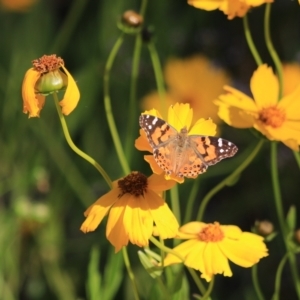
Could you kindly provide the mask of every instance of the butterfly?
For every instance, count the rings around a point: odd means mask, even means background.
[[[153,150],[153,155],[155,160],[159,167],[169,175],[173,174],[179,177],[195,178],[200,174],[206,171],[208,167],[217,163],[222,159],[234,156],[239,149],[231,142],[218,137],[201,135],[188,135],[188,131],[186,127],[182,128],[179,132],[164,120],[152,115],[145,114],[140,116],[139,121],[140,126],[145,132],[149,142]]]

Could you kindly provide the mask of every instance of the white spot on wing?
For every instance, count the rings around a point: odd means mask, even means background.
[[[219,138],[218,141],[218,146],[221,147],[223,146],[223,143],[221,138]]]

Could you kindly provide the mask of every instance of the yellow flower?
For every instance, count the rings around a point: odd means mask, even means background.
[[[286,95],[278,102],[279,92],[279,83],[271,68],[266,65],[260,65],[251,78],[250,86],[254,100],[245,94],[229,86],[223,87],[227,93],[220,96],[215,102],[219,107],[219,114],[220,118],[233,127],[242,128],[254,128],[259,131],[270,140],[281,141],[293,150],[298,151],[300,142],[300,85],[292,92]]]
[[[220,225],[217,221],[213,224],[207,224],[200,222],[190,222],[181,227],[179,230],[178,238],[189,239],[172,249],[184,259],[184,264],[188,267],[198,270],[202,273],[200,277],[210,281],[215,274],[222,274],[225,276],[232,276],[228,260],[242,267],[246,268],[251,267],[255,264],[262,258],[268,256],[267,249],[262,237],[249,232],[242,232],[239,227],[232,225]],[[164,266],[182,262],[178,257],[169,253],[164,260]]]
[[[114,182],[112,190],[100,198],[86,210],[84,214],[86,218],[80,229],[85,233],[95,230],[106,215],[109,214],[106,230],[106,237],[115,248],[116,252],[128,244],[128,241],[141,247],[148,246],[148,241],[153,232],[155,223],[155,231],[163,239],[172,238],[176,235],[179,226],[175,217],[163,199],[158,195],[163,191],[168,190],[177,183],[173,181],[167,181],[161,176],[153,174],[148,178],[144,175],[138,172],[133,172],[125,177]]]
[[[203,135],[214,136],[216,133],[216,126],[211,119],[200,119],[191,127],[193,116],[193,110],[189,104],[177,103],[174,105],[169,107],[168,114],[168,124],[172,125],[179,133],[182,128],[186,127],[188,131],[188,135]],[[135,146],[138,150],[145,151],[153,152],[152,147],[151,147],[144,131],[141,128],[139,138],[135,142]],[[160,174],[164,171],[159,167],[154,158],[153,155],[145,155],[144,159],[149,163],[153,173]],[[170,175],[166,174],[165,177],[168,181],[170,179],[175,180],[181,184],[184,180],[184,179],[173,174]],[[142,114],[147,114],[155,116],[162,118],[160,114],[157,110],[153,109]]]
[[[215,67],[209,59],[201,55],[197,55],[184,59],[179,59],[173,58],[168,61],[165,67],[164,74],[168,90],[166,97],[166,107],[173,105],[176,103],[189,103],[193,109],[195,119],[204,118],[211,118],[214,122],[218,123],[220,120],[217,114],[217,107],[213,104],[213,100],[222,92],[222,89],[225,84],[230,84],[229,76],[220,68]],[[142,106],[145,111],[155,107],[162,111],[160,98],[157,92],[154,92],[143,98]]]
[[[61,90],[65,90],[64,98],[59,103],[62,108],[62,113],[67,115],[73,111],[77,105],[80,95],[77,85],[72,76],[64,66],[64,61],[55,55],[44,55],[44,56],[33,61],[33,67],[26,72],[22,86],[23,110],[24,114],[29,112],[29,117],[39,117],[40,112],[45,102],[45,96],[54,92]],[[65,73],[60,70],[61,67]]]
[[[254,7],[259,6],[265,3],[270,3],[274,1],[272,0],[188,0],[188,4],[193,6],[197,8],[203,9],[209,11],[213,10],[218,9],[224,12],[228,17],[228,19],[232,19],[235,17],[243,17],[248,11],[251,7]]]

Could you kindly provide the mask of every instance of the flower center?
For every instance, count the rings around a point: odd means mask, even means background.
[[[218,222],[214,222],[214,224],[208,224],[207,226],[203,228],[201,232],[198,233],[199,238],[201,241],[208,242],[216,242],[220,241],[224,238],[224,234],[220,227],[219,223]]]
[[[60,65],[64,65],[64,62],[62,58],[58,57],[54,54],[52,55],[45,55],[38,59],[36,59],[32,61],[33,67],[36,71],[40,72],[41,74],[50,72],[51,71],[59,69],[62,66]]]
[[[274,128],[277,128],[281,126],[284,121],[285,121],[286,117],[285,111],[275,106],[270,106],[272,107],[264,108],[262,109],[259,114],[259,120],[265,124],[266,125],[268,125]]]
[[[128,175],[122,179],[118,181],[118,186],[120,190],[120,194],[118,196],[120,199],[124,194],[128,193],[135,196],[136,197],[143,196],[147,189],[148,184],[146,176],[139,172],[132,172],[132,173]]]

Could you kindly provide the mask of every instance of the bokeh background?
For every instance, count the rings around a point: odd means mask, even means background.
[[[105,221],[95,232],[84,235],[79,229],[84,219],[83,213],[87,206],[108,190],[107,185],[94,168],[75,154],[68,146],[64,138],[52,98],[48,97],[40,118],[29,119],[22,111],[21,87],[24,74],[31,66],[31,61],[45,54],[56,54],[64,59],[65,64],[76,80],[81,93],[81,99],[76,109],[67,119],[70,132],[76,144],[100,163],[114,180],[124,175],[117,158],[107,124],[103,101],[103,78],[105,62],[120,32],[117,24],[123,12],[129,9],[139,10],[141,2],[137,0],[113,0],[16,1],[1,0],[0,23],[0,246],[0,300],[94,299],[92,290],[101,289],[101,299],[132,299],[131,287],[120,253],[116,254],[105,237]],[[209,12],[198,10],[188,5],[185,0],[169,1],[153,0],[148,3],[144,23],[153,30],[153,37],[163,68],[170,58],[188,58],[195,55],[205,56],[214,68],[222,70],[235,86],[249,93],[249,80],[256,66],[246,43],[241,19],[237,18],[230,21],[219,11]],[[268,219],[279,229],[274,205],[270,173],[270,147],[267,141],[260,154],[242,174],[234,186],[225,188],[211,199],[204,218],[205,222],[219,221],[224,224],[234,224],[249,232],[255,221]],[[273,42],[283,62],[300,62],[300,7],[296,0],[276,0],[272,6],[271,25]],[[126,126],[130,114],[128,110],[131,69],[135,37],[128,34],[113,66],[110,84],[113,111],[122,142],[126,143]],[[251,131],[234,129],[220,123],[219,134],[239,145],[239,152],[234,159],[223,161],[200,177],[195,212],[204,195],[242,162],[246,154],[257,141],[257,137]],[[285,214],[292,204],[299,209],[300,197],[300,176],[293,154],[287,147],[280,144],[278,162]],[[232,278],[217,276],[212,299],[255,299],[250,270],[231,265],[234,273]],[[267,300],[272,296],[276,268],[285,251],[282,237],[278,237],[268,244],[270,255],[259,263],[258,272],[261,285]],[[138,114],[144,109],[143,98],[156,89],[154,73],[147,47],[142,47],[137,94],[139,99],[133,138],[138,137]],[[137,257],[137,247],[130,245],[129,252],[134,271],[137,276],[142,299],[161,299],[153,280],[144,270]],[[273,64],[265,46],[263,32],[263,6],[249,12],[249,22],[255,43],[264,61]],[[282,299],[296,299],[289,270],[287,266],[283,273]],[[130,162],[131,169],[150,174],[150,169],[143,159],[143,153],[136,151],[132,144],[133,158]],[[179,188],[182,213],[193,182],[188,181]],[[189,295],[198,291],[191,282]]]

